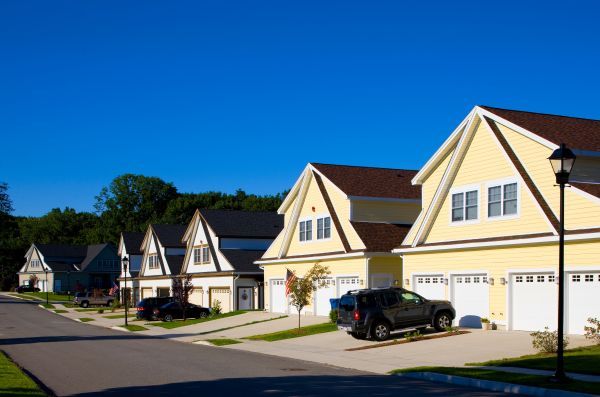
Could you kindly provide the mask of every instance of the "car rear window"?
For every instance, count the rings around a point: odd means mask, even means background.
[[[339,304],[339,308],[345,311],[353,311],[355,307],[355,296],[349,295],[345,295],[341,297]]]
[[[376,306],[376,303],[375,296],[371,294],[367,295],[362,295],[357,297],[358,303],[358,307],[362,309],[371,308]]]

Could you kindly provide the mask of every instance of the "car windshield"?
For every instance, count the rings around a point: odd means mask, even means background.
[[[356,300],[355,296],[349,295],[345,295],[341,297],[339,304],[340,309],[344,310],[345,311],[353,311],[355,307],[355,304]]]

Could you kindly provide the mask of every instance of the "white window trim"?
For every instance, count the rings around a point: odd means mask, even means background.
[[[314,236],[315,238],[310,241],[319,242],[328,241],[332,239],[333,231],[333,221],[330,214],[326,213],[328,214],[322,214],[316,215],[313,221],[313,225],[315,226],[314,231],[315,231]],[[324,238],[318,239],[318,220],[321,219],[328,218],[326,217],[330,218],[330,235],[328,238]]]
[[[461,226],[480,223],[481,219],[481,190],[479,184],[474,184],[470,185],[466,185],[451,188],[449,194],[449,226]],[[452,200],[453,195],[456,194],[462,193],[464,198],[463,207],[464,211],[463,213],[463,217],[466,218],[466,192],[470,192],[475,190],[477,193],[477,219],[471,220],[453,221],[452,216],[453,205]]]
[[[304,217],[298,219],[296,227],[298,232],[298,238],[297,242],[301,244],[307,244],[316,241],[316,233],[315,235],[316,227],[315,220],[311,217]],[[303,222],[307,222],[305,221],[310,221],[312,222],[311,231],[311,237],[310,241],[305,239],[304,241],[300,240],[300,223]]]
[[[521,214],[521,185],[520,180],[514,177],[507,178],[491,181],[485,182],[485,202],[486,220],[494,222],[496,221],[509,220],[519,219]],[[501,210],[503,213],[504,201],[504,185],[516,183],[517,187],[517,214],[506,215],[500,214],[502,215],[490,217],[488,209],[489,201],[488,192],[489,194],[489,188],[499,186],[501,187]]]

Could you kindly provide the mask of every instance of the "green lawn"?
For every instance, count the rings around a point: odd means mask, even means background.
[[[109,309],[101,307],[90,307],[86,308],[79,308],[75,309],[75,311],[80,312],[96,312],[99,310],[105,310],[103,311],[109,310]]]
[[[128,326],[122,325],[118,326],[121,327],[133,332],[140,331],[148,330],[148,328],[139,325],[131,324],[126,325]]]
[[[54,310],[54,312],[60,314],[64,313],[68,313],[68,310],[58,309],[56,310]]]
[[[227,339],[223,338],[225,339],[211,339],[207,340],[207,341],[216,346],[222,346],[236,344],[242,343],[242,342],[237,340],[231,339]]]
[[[56,307],[52,304],[48,303],[49,304],[43,303],[40,304],[40,305],[45,308],[48,309],[53,309]]]
[[[37,299],[31,296],[23,295],[25,294],[13,293],[8,294],[10,295],[21,298],[26,300],[33,301],[37,301]]]
[[[92,318],[87,318],[83,317],[85,318],[79,318],[79,321],[83,322],[87,322],[94,321],[94,319]]]
[[[565,370],[569,372],[600,375],[600,345],[566,350],[564,355],[565,359]],[[508,358],[479,363],[468,363],[465,365],[474,366],[503,366],[520,367],[547,370],[554,370],[556,365],[556,354],[541,353],[537,354],[513,358]]]
[[[246,326],[265,322],[272,321],[288,317],[287,315],[283,315],[278,317],[262,320],[254,321],[234,326],[226,327],[209,331],[198,333],[198,335],[204,335],[223,331],[232,329]]]
[[[17,396],[47,396],[37,385],[37,384],[21,371],[19,367],[12,362],[3,352],[0,352],[0,397]]]
[[[510,373],[486,369],[468,368],[438,367],[417,367],[413,368],[396,370],[389,372],[393,374],[415,372],[432,372],[442,374],[466,377],[471,378],[489,380],[544,388],[565,390],[584,393],[596,394],[600,394],[600,383],[574,381],[564,384],[551,383],[548,376],[544,376],[520,374]]]
[[[125,318],[125,315],[123,314],[119,314],[117,315],[113,315],[103,316],[104,318],[111,319],[116,319]]]
[[[185,321],[180,320],[176,320],[171,322],[152,322],[147,324],[160,327],[167,329],[172,329],[210,321],[216,320],[246,313],[246,311],[234,311],[204,318],[196,319],[189,319]]]
[[[67,295],[57,294],[49,291],[48,296],[49,301],[59,301],[63,302],[70,301],[73,299],[73,295]],[[46,300],[46,292],[26,292],[22,294],[29,296],[42,300]]]
[[[298,328],[266,334],[250,336],[243,339],[256,340],[262,340],[271,342],[276,341],[287,339],[300,337],[317,334],[335,331],[337,330],[337,325],[329,322],[328,323],[318,324],[309,326],[301,327],[299,331]]]

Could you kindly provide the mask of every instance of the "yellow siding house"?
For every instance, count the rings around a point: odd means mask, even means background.
[[[422,188],[423,210],[401,246],[395,250],[403,259],[403,285],[431,299],[449,299],[457,310],[456,324],[479,327],[481,318],[485,317],[510,330],[537,330],[546,327],[557,328],[557,285],[559,210],[559,192],[548,157],[563,142],[577,154],[591,158],[600,156],[600,121],[476,106],[413,179],[413,183]],[[588,317],[600,317],[600,185],[573,183],[566,191],[566,296],[566,332],[580,335]]]
[[[411,179],[416,175],[416,171],[309,163],[277,212],[284,215],[284,228],[257,263],[264,268],[265,292],[265,310],[284,313],[290,311],[285,293],[286,268],[295,273],[300,277],[317,262],[332,271],[326,287],[318,289],[313,296],[313,303],[304,309],[307,315],[328,315],[330,308],[330,299],[338,297],[349,290],[371,287],[383,287],[400,284],[402,279],[401,259],[390,251],[400,245],[421,210],[420,190],[411,184]]]

